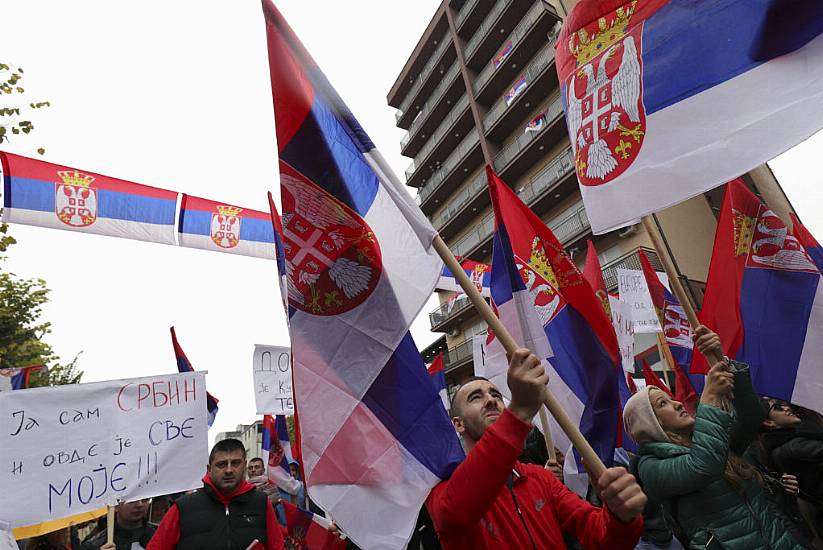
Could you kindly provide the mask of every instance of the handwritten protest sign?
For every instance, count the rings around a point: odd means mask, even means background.
[[[613,326],[616,332],[623,370],[628,373],[634,373],[635,368],[634,361],[634,329],[632,319],[632,306],[624,301],[609,295],[609,302]]]
[[[650,333],[661,332],[659,320],[651,299],[645,277],[641,270],[633,270],[618,268],[617,272],[619,295],[620,299],[630,304],[633,308],[632,317],[635,333]],[[668,279],[664,273],[656,273],[664,286],[668,287]]]
[[[290,348],[279,346],[255,345],[253,365],[254,390],[257,414],[288,415],[294,415],[294,403],[292,389],[292,378]]]
[[[184,373],[161,376],[62,386],[0,393],[0,519],[18,527],[69,516],[117,503],[191,489],[200,486],[207,459],[207,427],[205,373]]]

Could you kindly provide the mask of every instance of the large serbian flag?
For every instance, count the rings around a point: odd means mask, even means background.
[[[490,296],[490,290],[491,266],[486,264],[469,260],[462,260],[461,266],[466,274],[473,283],[482,296],[486,297]],[[444,265],[442,272],[435,289],[463,293],[463,289],[461,288],[454,275],[448,267]]]
[[[582,196],[595,233],[602,233],[634,222],[643,216],[670,206],[722,184],[789,149],[823,127],[823,36],[823,3],[780,0],[580,0],[565,22],[557,43],[557,67]]]
[[[491,169],[487,167],[490,193],[495,215],[493,244],[491,292],[501,321],[516,340],[547,360],[550,389],[606,465],[612,463],[617,434],[619,402],[618,393],[618,376],[622,374],[616,337],[610,321],[592,288],[548,228]],[[553,422],[552,431],[556,445],[565,450],[570,442]]]
[[[125,181],[94,173],[8,153],[0,152],[3,172],[3,212],[2,221],[170,244],[175,244],[174,226],[178,193]]]
[[[419,510],[432,487],[449,476],[464,454],[408,329],[429,298],[443,266],[431,245],[436,233],[389,169],[360,125],[316,65],[273,4],[268,0],[264,4],[281,178],[283,241],[288,272],[290,329],[294,366],[294,392],[299,411],[304,467],[310,495],[359,546],[367,548],[404,548],[413,530]]]
[[[275,259],[276,255],[274,233],[271,214],[239,207],[184,194],[182,201],[178,226],[180,245],[214,251],[257,257]]]
[[[703,308],[700,315],[701,322],[719,334],[723,343],[725,354],[750,365],[754,384],[759,393],[779,398],[823,412],[823,371],[820,360],[823,355],[823,286],[821,274],[800,241],[789,233],[783,221],[771,211],[738,179],[728,184],[719,220]],[[691,372],[706,372],[708,366],[697,353]]]

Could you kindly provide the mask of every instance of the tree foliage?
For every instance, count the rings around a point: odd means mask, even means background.
[[[29,115],[31,111],[51,106],[49,101],[40,101],[30,102],[24,101],[22,96],[26,93],[23,84],[24,72],[22,68],[6,63],[0,62],[0,145],[9,141],[13,135],[29,134],[35,129]],[[45,149],[41,147],[36,150],[40,155],[44,154]]]

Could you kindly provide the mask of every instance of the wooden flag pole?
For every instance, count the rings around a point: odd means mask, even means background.
[[[670,257],[660,241],[660,239],[650,215],[642,217],[643,225],[654,247],[667,275],[672,290],[682,306],[691,325],[694,328],[700,325],[700,323],[689,299],[678,277]],[[705,356],[711,366],[723,359],[722,355],[711,352]]]
[[[114,544],[114,534],[115,512],[115,507],[108,505],[107,508],[107,544]]]
[[[433,242],[433,246],[479,313],[493,331],[502,344],[508,355],[512,354],[519,346],[482,297],[480,293],[468,277],[442,238],[436,236]],[[544,402],[549,411],[585,461],[587,467],[596,480],[607,469],[591,446],[548,388],[544,392]]]
[[[669,379],[669,377],[673,369],[673,358],[672,356],[664,335],[662,332],[656,333],[657,339],[657,345],[661,361],[663,365],[664,375],[667,386],[671,389],[672,385]]]
[[[548,416],[545,407],[541,407],[539,411],[539,415],[544,437],[546,448],[550,461],[556,462],[557,458],[555,452],[553,438],[550,430],[550,426]]]

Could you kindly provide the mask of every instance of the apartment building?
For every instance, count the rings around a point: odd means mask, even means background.
[[[417,190],[417,203],[455,254],[476,261],[491,262],[493,219],[484,170],[486,164],[492,165],[504,181],[543,219],[581,267],[586,255],[586,239],[594,240],[608,287],[617,287],[616,268],[640,269],[637,252],[642,248],[660,271],[662,267],[643,226],[637,225],[594,237],[580,196],[563,111],[554,58],[554,43],[563,18],[573,1],[559,0],[554,5],[542,0],[443,0],[387,95],[388,104],[397,109],[396,124],[407,131],[400,144],[402,154],[413,159],[405,174],[407,184]],[[655,221],[665,244],[674,259],[678,275],[696,307],[701,304],[723,190],[718,189],[656,214]],[[439,292],[441,305],[429,313],[432,331],[443,335],[422,352],[427,361],[444,350],[446,375],[450,387],[473,373],[472,336],[486,332],[486,325],[466,298],[450,301],[453,293]],[[770,171],[765,165],[746,176],[747,183],[783,216],[792,208]],[[639,340],[638,349],[653,366],[660,361],[652,340]]]

